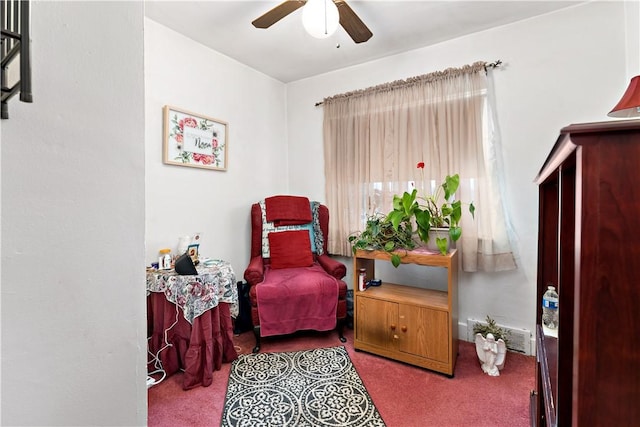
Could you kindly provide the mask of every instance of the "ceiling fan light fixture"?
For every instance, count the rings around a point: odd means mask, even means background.
[[[313,37],[321,39],[329,37],[337,30],[339,23],[339,14],[338,9],[332,0],[308,0],[303,8],[302,19],[303,25],[306,31]]]

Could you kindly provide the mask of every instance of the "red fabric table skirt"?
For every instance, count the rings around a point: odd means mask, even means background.
[[[147,298],[148,339],[148,349],[154,355],[158,354],[163,368],[168,376],[180,370],[184,370],[183,390],[187,390],[199,386],[209,386],[212,382],[213,370],[220,370],[222,362],[231,362],[237,358],[237,353],[234,347],[233,338],[233,327],[228,303],[221,303],[212,309],[195,318],[192,325],[184,317],[182,310],[166,299],[163,293],[151,292]],[[149,371],[155,370],[153,356],[149,355]],[[167,329],[166,337],[169,347],[165,341],[165,333]]]

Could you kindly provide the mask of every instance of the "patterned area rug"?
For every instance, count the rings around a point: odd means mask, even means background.
[[[385,425],[355,369],[344,346],[303,351],[276,353],[264,353],[240,355],[232,364],[222,419],[222,426],[385,426]]]

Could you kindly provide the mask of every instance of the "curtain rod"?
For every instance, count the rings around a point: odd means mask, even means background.
[[[497,60],[493,62],[487,62],[484,64],[484,68],[486,72],[488,68],[496,68],[502,65],[502,61],[501,60]],[[316,107],[319,106],[323,105],[324,102],[322,101],[318,101],[320,102],[316,102],[315,105]]]

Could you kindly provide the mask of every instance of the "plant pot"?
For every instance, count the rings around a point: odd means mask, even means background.
[[[444,238],[446,239],[446,251],[448,252],[451,245],[449,233],[449,228],[440,228],[432,227],[429,231],[429,238],[426,246],[428,250],[436,252],[440,252],[440,250],[436,243],[436,239],[439,238],[441,239]]]

